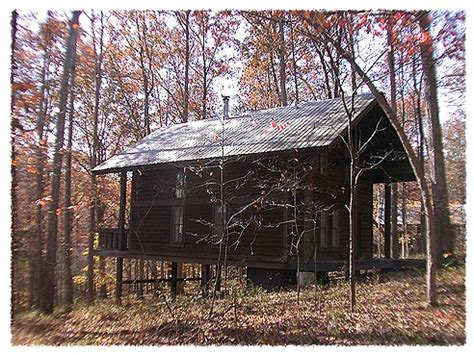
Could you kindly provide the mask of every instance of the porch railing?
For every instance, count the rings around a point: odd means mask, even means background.
[[[98,230],[98,246],[100,249],[115,250],[119,250],[118,239],[118,228],[102,228]],[[128,241],[128,231],[129,230],[125,229],[123,244],[125,250],[127,249]]]

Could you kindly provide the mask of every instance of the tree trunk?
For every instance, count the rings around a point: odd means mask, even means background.
[[[331,99],[333,98],[332,93],[330,81],[329,72],[327,66],[326,60],[324,56],[324,48],[321,50],[319,45],[318,45],[317,41],[313,41],[314,46],[317,53],[320,59],[321,64],[324,75],[325,84],[326,92],[326,97],[327,99]]]
[[[412,72],[413,86],[415,93],[416,99],[416,103],[414,103],[415,111],[415,115],[416,121],[418,128],[419,141],[418,154],[418,158],[420,162],[420,166],[422,174],[424,175],[425,168],[424,149],[425,144],[423,123],[423,119],[421,111],[421,98],[420,91],[418,88],[417,78],[418,74],[416,68],[416,60],[417,59],[413,58],[412,63]],[[427,238],[426,233],[426,219],[425,212],[423,204],[421,204],[420,209],[420,230],[422,250],[426,250],[426,242]]]
[[[286,79],[286,74],[285,41],[284,31],[285,29],[285,20],[283,16],[279,21],[279,46],[278,50],[279,58],[279,69],[280,103],[283,106],[287,106],[287,102]]]
[[[92,148],[90,162],[90,168],[92,169],[99,163],[97,159],[98,155],[98,131],[102,75],[103,49],[103,33],[104,29],[103,22],[103,13],[101,13],[101,32],[99,38],[99,48],[96,47],[95,23],[95,16],[92,17],[92,31],[95,61],[95,67],[94,71],[95,79],[94,108],[93,119]],[[94,247],[94,242],[97,219],[97,210],[99,203],[97,193],[97,182],[95,174],[91,174],[91,181],[92,191],[91,204],[89,208],[88,244],[87,271],[87,302],[89,303],[93,301],[94,297],[94,260],[92,252]]]
[[[295,90],[295,101],[297,105],[299,102],[299,94],[298,79],[297,74],[298,72],[296,59],[295,40],[294,31],[292,23],[291,15],[289,15],[289,22],[291,38],[291,49],[292,59],[293,71],[293,75]]]
[[[145,131],[143,135],[141,136],[143,137],[150,134],[151,133],[150,126],[149,100],[150,91],[149,88],[149,83],[145,65],[144,58],[143,48],[141,46],[140,51],[140,66],[142,73],[143,90],[144,98],[144,104],[143,108],[144,112],[144,121]]]
[[[68,127],[66,155],[64,199],[64,241],[63,246],[64,276],[63,274],[64,282],[64,303],[65,311],[69,313],[72,309],[73,301],[73,285],[71,265],[71,249],[72,219],[73,215],[71,199],[72,190],[71,177],[72,153],[73,126],[74,108],[75,72],[75,56],[72,61],[72,69],[70,85],[69,118]]]
[[[17,270],[15,260],[17,260],[17,224],[18,218],[17,191],[16,156],[16,146],[15,142],[16,130],[18,124],[16,118],[14,117],[15,99],[15,92],[13,89],[17,67],[15,55],[16,48],[17,26],[17,20],[18,14],[15,9],[11,14],[11,56],[10,60],[11,64],[10,80],[11,90],[11,100],[10,104],[11,120],[10,134],[11,144],[11,164],[10,168],[11,174],[11,254],[12,261],[11,266],[11,303],[12,321],[15,316],[17,308],[16,290]]]
[[[348,37],[351,55],[355,58],[356,57],[355,50],[354,32],[353,27],[353,19],[351,14],[349,14],[349,19],[348,17],[349,25]],[[356,95],[358,90],[357,79],[357,73],[351,67],[351,83],[352,91],[353,95]]]
[[[184,123],[188,122],[189,116],[189,79],[190,57],[190,25],[189,21],[190,17],[190,10],[186,10],[185,13],[184,29],[185,33],[185,59],[184,88],[183,109],[183,113],[182,122]]]
[[[48,23],[45,27],[45,39],[43,57],[43,65],[41,71],[41,86],[38,111],[37,116],[36,134],[38,139],[35,155],[36,164],[35,183],[35,197],[34,240],[33,263],[34,267],[32,271],[32,290],[33,303],[34,307],[39,305],[42,268],[43,231],[43,220],[42,201],[44,190],[44,166],[47,158],[44,151],[46,147],[44,136],[44,123],[47,109],[46,98],[46,77],[49,70],[51,40],[51,32]]]
[[[387,44],[389,49],[387,53],[387,61],[389,69],[391,108],[395,115],[398,116],[397,110],[396,93],[395,61],[394,56],[394,51],[395,49],[393,45],[394,37],[392,20],[389,16],[387,23]],[[394,182],[391,187],[391,221],[390,240],[391,238],[391,258],[399,258],[398,221],[398,184]]]
[[[65,117],[69,87],[69,79],[72,68],[72,60],[76,52],[76,45],[78,33],[78,22],[81,11],[74,11],[71,20],[63,65],[59,102],[59,111],[56,124],[56,134],[53,157],[53,170],[51,176],[51,201],[48,213],[48,230],[46,248],[46,254],[42,285],[42,291],[41,310],[45,313],[51,313],[54,309],[55,275],[57,241],[58,223],[60,184],[60,179],[63,155],[62,151],[64,140]]]
[[[349,215],[349,272],[350,294],[350,303],[352,313],[355,309],[356,305],[356,294],[355,271],[355,243],[354,243],[357,231],[356,220],[357,222],[357,182],[356,182],[354,166],[355,165],[354,158],[351,158],[350,169],[350,186]],[[349,140],[351,136],[349,133]],[[349,143],[351,146],[353,145]]]
[[[438,104],[435,61],[433,54],[433,40],[430,34],[431,21],[430,14],[426,11],[420,11],[419,23],[422,31],[428,35],[426,41],[420,41],[420,45],[426,94],[430,112],[431,132],[433,143],[434,166],[433,187],[433,199],[436,235],[440,238],[438,242],[440,246],[437,256],[437,261],[441,260],[443,253],[454,253],[454,238],[451,225],[449,207],[449,202],[446,178],[445,160],[443,150],[443,142],[442,133],[439,115],[439,108]]]
[[[203,75],[202,100],[202,108],[201,119],[206,119],[207,115],[207,101],[208,91],[207,78],[208,70],[206,56],[206,38],[207,34],[203,24],[201,43],[201,48],[202,70]]]

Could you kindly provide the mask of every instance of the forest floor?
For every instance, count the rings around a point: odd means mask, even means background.
[[[183,344],[206,345],[214,344],[267,345],[287,345],[333,344],[344,345],[371,344],[395,345],[402,344],[418,344],[461,345],[465,343],[465,268],[460,268],[450,271],[444,270],[439,273],[439,307],[427,307],[425,302],[424,279],[422,271],[410,270],[361,276],[357,286],[357,309],[351,314],[348,299],[348,282],[338,281],[318,288],[316,302],[314,289],[303,290],[298,304],[296,290],[268,293],[256,290],[234,292],[232,296],[216,300],[213,319],[207,319],[211,302],[194,296],[182,296],[167,306],[163,298],[147,298],[138,301],[133,295],[125,298],[121,306],[114,305],[110,299],[97,301],[93,306],[79,305],[69,314],[56,313],[46,316],[33,313],[22,314],[15,319],[12,326],[12,345],[174,345]]]

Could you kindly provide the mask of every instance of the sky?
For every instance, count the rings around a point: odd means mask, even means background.
[[[9,319],[9,305],[10,291],[9,286],[10,244],[9,240],[10,230],[10,141],[9,137],[10,123],[9,114],[10,100],[9,82],[10,72],[9,68],[10,14],[14,8],[35,10],[58,9],[69,9],[75,5],[85,9],[96,8],[99,4],[103,8],[120,8],[124,9],[141,8],[177,9],[188,8],[211,8],[215,9],[238,8],[256,9],[279,8],[321,8],[330,9],[379,8],[418,9],[428,6],[432,8],[467,9],[468,29],[467,52],[471,53],[473,35],[470,28],[470,17],[473,1],[458,0],[440,1],[432,0],[428,2],[408,0],[375,0],[329,1],[302,0],[298,1],[266,0],[252,1],[248,0],[232,1],[225,0],[209,2],[185,0],[163,1],[147,1],[143,0],[125,1],[121,0],[98,2],[94,0],[82,0],[78,2],[59,0],[47,0],[39,1],[17,0],[13,1],[2,1],[0,5],[0,80],[2,84],[0,94],[1,105],[0,134],[0,163],[1,195],[3,199],[1,204],[0,223],[3,229],[4,246],[1,250],[1,268],[4,284],[0,291],[0,317],[1,321],[0,346],[8,353],[47,353],[62,352],[66,349],[56,348],[12,348],[9,344],[10,340]],[[310,347],[295,349],[291,347],[279,348],[264,347],[244,349],[240,348],[216,347],[197,348],[187,347],[177,348],[164,347],[160,348],[139,348],[140,353],[175,353],[205,351],[206,355],[222,354],[224,352],[257,352],[261,355],[270,354],[274,355],[283,354],[287,355],[295,351],[314,354],[315,349]],[[474,186],[471,170],[474,146],[471,142],[474,132],[468,117],[467,133],[468,141],[467,153],[468,159],[468,210],[468,235],[472,228],[471,212],[473,204]],[[437,348],[431,347],[400,347],[383,348],[384,353],[427,353],[433,354],[448,351],[452,353],[460,351],[467,353],[473,350],[472,341],[466,347]],[[325,353],[380,353],[381,347],[360,347],[356,348],[336,347],[317,348]],[[117,348],[99,349],[67,348],[67,353],[86,353],[105,352],[124,353],[131,349]],[[467,76],[468,89],[467,100],[467,113],[472,112],[471,87],[474,77],[472,71],[468,69]],[[468,273],[468,281],[467,296],[470,301],[474,299],[474,290],[471,273]],[[467,322],[468,334],[471,338],[474,331],[472,319]],[[468,239],[468,255],[473,255],[473,243]],[[472,268],[472,257],[468,257],[468,268]],[[471,301],[468,305],[468,314],[472,314]],[[472,56],[468,55],[468,68],[470,68]],[[441,100],[445,102],[445,97],[440,95]]]

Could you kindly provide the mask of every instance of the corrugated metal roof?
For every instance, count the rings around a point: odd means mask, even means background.
[[[321,101],[301,103],[297,107],[289,106],[251,112],[237,117],[233,117],[224,121],[224,156],[235,156],[313,147],[323,147],[332,143],[347,127],[348,121],[342,98]],[[222,124],[220,120],[215,119],[176,124],[157,130],[124,151],[112,157],[92,170],[97,173],[149,165],[203,159],[216,158],[221,156],[222,136]],[[355,96],[354,105],[355,118],[375,101],[371,93]],[[346,96],[346,103],[350,106],[351,98]]]

